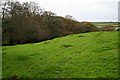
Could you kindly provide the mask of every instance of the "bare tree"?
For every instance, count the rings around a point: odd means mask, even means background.
[[[10,16],[9,11],[10,13],[11,7],[11,3],[14,1],[12,0],[3,0],[0,5],[0,9],[1,7],[0,11],[2,19],[4,19],[6,17]]]
[[[66,15],[65,18],[68,19],[76,21],[76,20],[73,16],[69,15]]]
[[[40,13],[42,10],[38,4],[39,3],[34,2],[30,2],[29,5],[29,10],[33,15],[33,16]]]

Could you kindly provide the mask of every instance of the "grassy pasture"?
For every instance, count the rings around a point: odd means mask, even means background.
[[[93,24],[99,28],[102,27],[109,25],[110,26],[118,27],[118,22],[93,22]]]
[[[2,52],[3,62],[3,78],[8,78],[16,76],[19,78],[66,78],[117,78],[118,76],[118,32],[114,31],[115,32],[94,32],[81,34],[69,35],[65,37],[57,38],[54,39],[32,44],[28,44],[11,46],[4,46],[2,47],[3,53]]]

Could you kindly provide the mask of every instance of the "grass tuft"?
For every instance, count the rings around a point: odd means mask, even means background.
[[[63,47],[72,47],[72,45],[70,44],[67,44],[63,45]]]

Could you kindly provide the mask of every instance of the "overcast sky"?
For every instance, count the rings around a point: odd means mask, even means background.
[[[41,8],[45,8],[45,10],[54,12],[55,13],[59,16],[63,16],[64,17],[65,15],[69,15],[73,16],[76,20],[81,21],[118,21],[118,1],[120,1],[120,0],[16,0],[18,1],[25,2],[34,1],[38,3],[39,3],[39,4]]]

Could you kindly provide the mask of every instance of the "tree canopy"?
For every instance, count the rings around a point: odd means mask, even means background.
[[[10,0],[5,0],[0,7],[1,7],[2,21],[2,25],[3,41],[3,45],[8,45],[21,44],[26,43],[37,42],[45,40],[52,39],[56,37],[63,36],[70,34],[74,34],[86,32],[96,31],[98,29],[92,23],[88,22],[79,22],[74,19],[71,15],[66,15],[65,18],[63,17],[58,16],[54,13],[50,11],[46,11],[39,6],[38,3],[34,2],[27,2],[21,3],[16,1]]]

